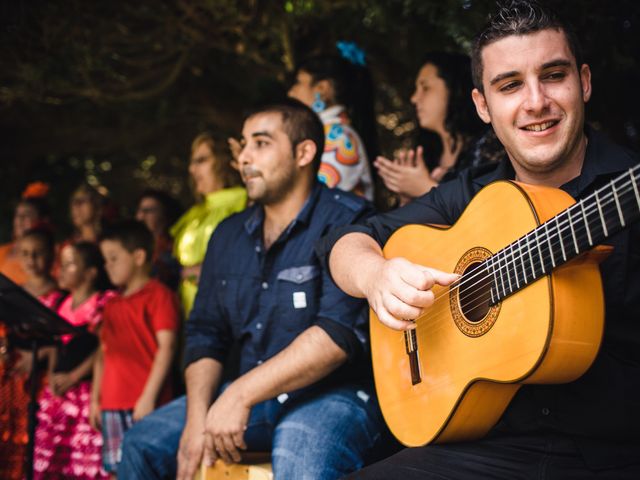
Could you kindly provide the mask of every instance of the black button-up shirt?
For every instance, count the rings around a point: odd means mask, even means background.
[[[613,253],[600,265],[603,281],[606,309],[605,333],[601,349],[594,363],[585,375],[571,383],[560,385],[527,385],[521,388],[496,427],[496,431],[517,432],[551,431],[571,435],[581,450],[588,465],[595,467],[611,466],[640,461],[640,225],[636,223],[630,227],[607,239],[605,243],[614,247]],[[506,157],[497,167],[463,171],[457,179],[445,183],[401,209],[373,217],[361,225],[346,227],[329,235],[323,240],[322,251],[326,256],[337,239],[351,231],[367,233],[383,245],[395,230],[408,223],[452,225],[477,192],[492,181],[515,178],[514,170]],[[639,160],[637,156],[607,141],[600,133],[587,129],[588,145],[581,175],[560,187],[576,199],[587,195],[621,173],[636,165]]]
[[[272,357],[289,345],[299,334],[313,325],[320,326],[348,355],[350,361],[323,383],[338,379],[371,380],[370,368],[366,369],[369,347],[366,301],[348,296],[337,287],[326,270],[322,269],[314,250],[315,243],[331,229],[355,222],[370,214],[372,210],[365,201],[351,194],[327,188],[318,182],[298,215],[267,251],[263,243],[264,209],[258,204],[226,219],[218,226],[211,238],[203,265],[195,303],[186,327],[185,365],[207,356],[223,362],[234,342],[238,342],[240,350],[240,375]]]

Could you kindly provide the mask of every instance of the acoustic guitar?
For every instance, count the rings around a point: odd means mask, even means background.
[[[587,371],[598,353],[604,326],[604,301],[598,264],[612,248],[596,246],[640,216],[639,164],[577,203],[566,193],[558,189],[501,181],[490,184],[477,194],[454,225],[449,228],[409,224],[393,233],[383,250],[385,258],[403,257],[414,263],[462,275],[451,287],[434,287],[435,303],[415,320],[416,328],[407,332],[393,330],[380,323],[371,310],[370,325],[375,383],[383,415],[393,434],[407,447],[480,438],[496,423],[521,385],[571,382]]]

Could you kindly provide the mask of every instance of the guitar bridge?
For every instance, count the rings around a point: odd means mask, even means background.
[[[418,355],[418,347],[417,338],[415,330],[409,330],[404,332],[406,352],[409,358],[412,385],[415,385],[421,382],[420,365]]]

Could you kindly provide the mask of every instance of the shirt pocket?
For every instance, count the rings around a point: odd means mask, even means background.
[[[301,332],[313,324],[319,303],[321,272],[319,267],[314,265],[306,265],[284,269],[277,274],[276,288],[278,317],[275,321],[287,331]]]

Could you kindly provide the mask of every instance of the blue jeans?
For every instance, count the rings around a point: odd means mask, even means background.
[[[274,475],[277,480],[335,479],[361,468],[381,437],[384,425],[375,396],[369,389],[350,387],[336,387],[302,399],[281,401],[274,399],[253,406],[245,435],[245,441],[250,451],[271,451]],[[177,452],[180,438],[186,417],[186,397],[181,397],[145,417],[126,432],[123,443],[122,460],[118,468],[118,480],[174,478],[177,470]]]

